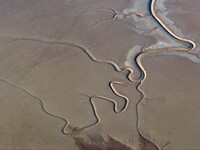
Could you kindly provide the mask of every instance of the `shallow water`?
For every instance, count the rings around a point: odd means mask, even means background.
[[[198,90],[200,84],[198,79],[199,71],[199,55],[186,52],[188,44],[175,39],[164,30],[152,16],[149,9],[150,1],[128,0],[99,0],[95,1],[89,0],[66,0],[50,1],[43,0],[37,1],[9,0],[0,2],[0,19],[5,21],[0,22],[0,89],[1,115],[2,121],[0,125],[1,135],[0,149],[63,149],[72,150],[99,149],[156,150],[160,148],[173,149],[194,149],[199,147],[198,126],[198,100],[199,95]],[[168,7],[173,8],[171,3],[159,1],[156,6],[157,12],[164,21],[180,36],[188,35],[195,39],[197,34],[190,34],[175,24],[180,19],[173,20],[170,15]],[[169,53],[171,47],[185,47],[184,51],[177,49]],[[170,48],[160,54],[161,48]],[[124,110],[124,112],[115,112],[115,110]],[[198,53],[198,42],[195,50]],[[179,5],[185,9],[187,5]],[[136,60],[141,55],[141,61]],[[97,98],[90,99],[93,95]],[[129,76],[128,72],[133,74]]]

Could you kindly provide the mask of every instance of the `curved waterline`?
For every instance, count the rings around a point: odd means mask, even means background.
[[[173,37],[178,40],[184,42],[188,43],[191,45],[187,48],[183,47],[175,47],[169,48],[155,49],[143,51],[139,54],[136,57],[136,63],[142,74],[141,80],[138,84],[136,88],[141,95],[141,97],[136,107],[137,115],[138,117],[139,115],[139,105],[144,98],[145,98],[145,94],[140,88],[140,87],[146,78],[147,77],[147,73],[145,69],[142,64],[141,59],[143,55],[148,54],[154,54],[165,53],[171,51],[185,51],[189,53],[196,48],[196,44],[193,41],[186,38],[181,37],[177,35],[171,30],[167,27],[165,23],[161,20],[159,16],[157,16],[155,8],[157,0],[151,0],[150,7],[150,11],[153,17],[160,25],[163,28]],[[143,134],[142,135],[142,131],[140,131],[139,124],[139,117],[137,119],[137,124],[136,126],[138,131],[141,136],[150,141],[159,149],[163,149],[165,147],[160,147],[150,139]]]
[[[168,32],[171,36],[180,41],[185,42],[190,44],[190,47],[189,48],[185,48],[185,50],[190,51],[194,50],[196,47],[195,41],[194,43],[192,40],[182,37],[181,37],[177,35],[168,27],[166,25],[160,18],[161,17],[157,16],[155,8],[156,4],[156,2],[159,0],[151,0],[150,9],[150,11],[153,17],[161,26],[163,28]]]
[[[120,68],[118,64],[113,61],[109,60],[104,60],[96,58],[90,51],[89,49],[82,45],[71,42],[59,41],[52,40],[46,39],[23,38],[13,38],[15,42],[17,40],[32,41],[39,42],[49,44],[55,44],[75,47],[80,49],[85,52],[86,55],[93,61],[97,63],[103,63],[111,65],[115,70],[116,71],[120,73],[125,72],[127,72],[127,78],[130,82],[137,83],[136,89],[140,92],[141,96],[141,98],[137,104],[136,111],[138,114],[138,104],[142,101],[145,96],[144,92],[140,89],[140,86],[143,82],[146,79],[147,75],[146,71],[141,62],[141,59],[144,54],[156,54],[164,52],[173,51],[186,51],[190,52],[195,49],[196,45],[194,42],[188,39],[181,37],[177,35],[167,27],[163,21],[156,15],[155,10],[156,0],[151,0],[151,4],[150,10],[154,18],[160,25],[163,28],[173,37],[180,41],[185,42],[190,44],[191,46],[187,48],[181,47],[165,48],[161,49],[157,49],[142,51],[136,57],[136,63],[142,75],[139,79],[135,78],[133,74],[134,73],[133,69],[129,67],[121,68]],[[97,120],[93,123],[73,131],[67,132],[67,129],[69,125],[69,123],[65,118],[52,114],[45,108],[42,100],[36,97],[29,92],[22,88],[15,85],[15,87],[19,88],[35,98],[41,102],[42,107],[46,113],[47,113],[52,116],[59,118],[65,122],[65,126],[62,131],[63,131],[63,133],[67,135],[71,134],[75,134],[96,125],[100,122],[100,119],[94,101],[98,99],[104,100],[109,102],[113,104],[113,109],[115,113],[122,113],[127,110],[129,103],[129,99],[124,95],[118,92],[114,85],[120,85],[125,84],[125,82],[115,81],[111,81],[109,85],[114,94],[120,98],[124,99],[125,103],[122,109],[119,109],[118,106],[117,102],[113,99],[100,95],[95,95],[89,96],[89,100],[93,110],[94,115],[96,119]],[[139,128],[139,123],[137,119],[137,129],[140,135],[146,139],[151,140],[146,137],[142,133]],[[158,148],[160,147],[154,143]],[[3,81],[6,82],[8,81]]]
[[[138,104],[145,98],[145,94],[140,88],[140,86],[143,82],[146,79],[147,75],[146,71],[142,64],[141,59],[143,55],[148,54],[152,54],[152,53],[156,54],[171,51],[186,51],[190,53],[191,51],[195,49],[196,45],[193,41],[179,36],[177,35],[165,25],[165,23],[156,15],[155,10],[156,0],[151,0],[150,9],[151,13],[154,18],[161,26],[163,28],[173,37],[178,40],[184,42],[189,43],[191,46],[187,48],[183,47],[175,47],[169,48],[155,49],[143,51],[144,47],[143,47],[141,52],[136,56],[135,60],[139,70],[141,71],[141,77],[137,80],[133,75],[133,69],[129,67],[121,68],[120,69],[119,65],[112,61],[108,60],[101,60],[96,58],[89,50],[84,48],[87,54],[93,61],[101,63],[106,63],[112,65],[114,69],[118,72],[122,72],[127,71],[127,79],[132,82],[137,83],[137,84],[136,88],[141,95],[141,98],[137,104],[137,114],[138,112]],[[129,103],[129,99],[124,95],[120,94],[113,85],[114,84],[124,84],[123,82],[115,81],[111,81],[110,83],[110,87],[114,94],[121,98],[123,98],[125,101],[124,107],[120,110],[118,108],[117,102],[113,99],[100,95],[96,95],[90,96],[90,103],[93,109],[96,120],[94,123],[82,128],[78,129],[77,131],[79,132],[93,126],[98,124],[100,121],[95,104],[94,103],[95,99],[99,99],[108,101],[112,103],[113,105],[113,109],[115,113],[121,113],[125,111],[128,107]],[[142,136],[147,139],[153,143],[153,141],[152,141],[143,135],[142,134],[138,127],[138,120],[137,122],[137,129],[141,136]],[[160,147],[154,143],[158,148]]]
[[[109,84],[110,87],[114,94],[118,97],[124,99],[124,105],[122,109],[119,109],[118,106],[117,102],[114,99],[100,95],[95,95],[89,96],[86,94],[82,94],[89,97],[90,104],[91,104],[96,121],[93,123],[83,127],[77,128],[71,128],[69,122],[65,119],[67,123],[63,129],[63,133],[67,135],[72,135],[76,134],[93,126],[98,124],[100,121],[100,119],[98,115],[96,107],[94,103],[95,100],[98,99],[104,100],[112,103],[113,105],[113,109],[115,113],[121,113],[125,111],[128,107],[129,103],[129,99],[124,95],[118,92],[114,85],[116,84],[119,85],[126,84],[126,82],[115,81],[111,81]],[[139,83],[140,81],[140,79],[135,79],[133,75],[133,69],[129,68],[131,67],[120,68],[118,64],[113,61],[109,60],[103,60],[99,59],[92,54],[89,49],[82,45],[70,42],[66,42],[58,41],[47,39],[42,39],[28,38],[23,37],[19,38],[12,38],[14,39],[13,42],[16,41],[20,40],[25,41],[31,41],[49,44],[53,45],[55,44],[59,45],[70,46],[75,47],[82,50],[91,60],[97,63],[102,63],[110,65],[114,68],[114,70],[120,73],[125,72],[126,72],[126,76],[129,81],[135,83]],[[43,108],[48,114],[52,114],[49,112],[43,107]],[[61,118],[64,120],[64,118],[59,116],[56,117]],[[65,131],[68,130],[69,132]],[[41,100],[40,100],[41,102],[43,101]],[[54,115],[55,117],[57,116],[55,115]]]
[[[69,124],[69,121],[63,117],[58,115],[52,114],[54,113],[49,112],[45,106],[45,105],[42,99],[36,96],[27,90],[21,87],[20,87],[17,85],[13,83],[10,83],[12,82],[6,80],[0,79],[0,82],[3,82],[19,90],[24,92],[30,96],[34,98],[41,103],[41,106],[44,112],[51,116],[59,119],[65,122],[65,123],[62,129],[62,133],[64,134],[68,134],[69,133],[65,131]]]

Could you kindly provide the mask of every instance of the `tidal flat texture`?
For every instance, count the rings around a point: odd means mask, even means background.
[[[199,91],[200,85],[200,81],[199,77],[200,73],[200,61],[199,57],[197,62],[197,56],[184,52],[178,52],[179,55],[175,55],[168,53],[171,55],[162,54],[158,56],[154,55],[143,56],[142,61],[147,73],[147,77],[140,87],[145,94],[145,98],[141,102],[138,107],[140,116],[139,121],[139,127],[142,134],[149,138],[153,142],[160,146],[161,148],[170,149],[198,149],[200,146],[199,142],[200,136],[199,134],[200,130],[199,126],[200,120],[199,118],[200,112],[198,108],[200,105],[199,99],[200,95]],[[188,59],[187,57],[192,58]]]
[[[199,134],[200,114],[199,110],[200,66],[199,43],[198,35],[199,21],[197,12],[200,7],[197,1],[163,0],[55,0],[0,0],[0,58],[0,150],[107,150],[200,150],[200,138]]]

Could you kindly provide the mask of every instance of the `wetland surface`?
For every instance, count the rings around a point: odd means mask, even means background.
[[[0,150],[28,149],[39,150],[47,149],[53,150],[187,150],[200,149],[200,118],[199,103],[200,75],[199,39],[198,32],[200,19],[198,13],[200,6],[198,1],[176,0],[94,0],[10,0],[0,0],[0,27],[0,121]]]

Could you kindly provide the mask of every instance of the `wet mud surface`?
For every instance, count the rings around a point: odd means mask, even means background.
[[[195,12],[200,9],[197,1],[189,3],[184,0],[169,1],[159,0],[99,0],[95,1],[87,0],[47,0],[10,0],[0,1],[0,19],[4,21],[0,23],[0,118],[0,150],[28,149],[41,150],[45,149],[52,150],[157,150],[198,149],[199,145],[199,109],[200,67],[198,33],[198,16]]]

